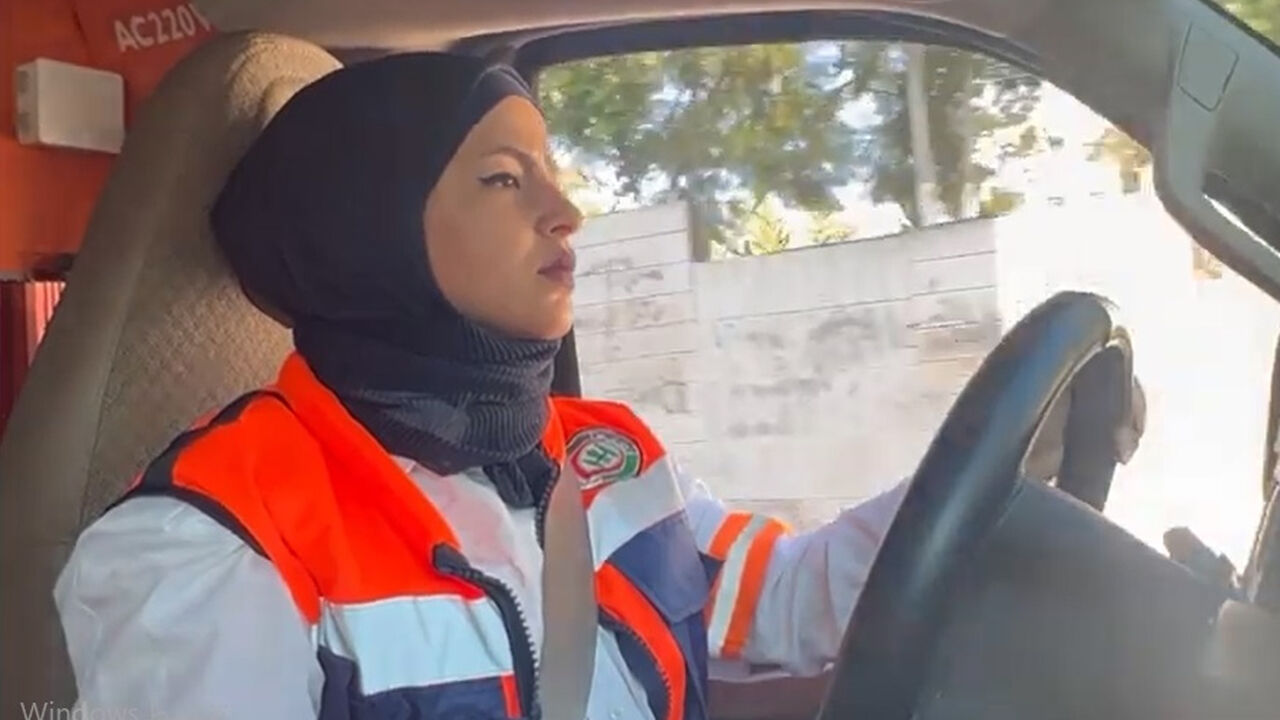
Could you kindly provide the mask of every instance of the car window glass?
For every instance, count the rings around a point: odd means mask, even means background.
[[[1170,525],[1186,524],[1243,566],[1256,523],[1271,355],[1279,321],[1274,303],[1195,244],[1155,199],[1147,151],[1067,94],[1027,72],[984,55],[946,47],[867,41],[815,41],[641,53],[578,61],[545,69],[537,79],[565,186],[590,218],[578,239],[577,341],[584,393],[630,402],[653,426],[671,451],[731,505],[772,512],[805,529],[910,474],[965,381],[1012,323],[1060,289],[1096,290],[1117,302],[1134,340],[1136,369],[1147,395],[1146,434],[1132,462],[1118,469],[1106,512],[1153,546]]]

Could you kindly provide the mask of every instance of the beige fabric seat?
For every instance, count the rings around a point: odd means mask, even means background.
[[[232,167],[267,121],[297,89],[339,67],[338,61],[319,47],[279,35],[241,34],[217,37],[190,56],[171,72],[138,117],[96,210],[64,296],[15,407],[0,453],[0,720],[24,718],[23,703],[69,708],[76,692],[50,592],[79,531],[95,519],[144,465],[197,416],[272,378],[290,345],[287,332],[253,308],[244,298],[214,245],[206,214]]]

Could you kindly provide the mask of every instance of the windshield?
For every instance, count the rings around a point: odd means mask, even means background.
[[[1280,43],[1280,0],[1210,0],[1215,4],[1223,8],[1256,32],[1274,43]]]

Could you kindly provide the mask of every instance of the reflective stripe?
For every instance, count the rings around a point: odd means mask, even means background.
[[[666,713],[655,720],[679,720],[683,719],[687,687],[686,660],[667,622],[648,599],[615,567],[610,564],[601,568],[597,576],[598,600],[602,609],[616,621],[625,623],[631,630],[631,635],[641,644],[652,660],[662,681],[666,695]]]
[[[727,557],[731,548],[753,517],[752,513],[740,512],[729,513],[724,517],[709,545],[709,554],[716,559],[723,562]]]
[[[317,637],[319,643],[337,655],[354,661],[359,669],[362,693],[367,696],[393,689],[433,686],[444,683],[507,675],[514,673],[509,640],[497,608],[486,598],[468,600],[455,596],[442,595],[421,597],[399,597],[368,603],[342,605],[326,603],[322,608]]]
[[[668,461],[664,459],[651,465],[649,469],[633,478],[616,481],[600,490],[590,501],[587,516],[594,562],[597,570],[620,548],[641,532],[666,518],[683,510],[684,503]]]
[[[713,541],[711,551],[714,556],[723,552],[723,564],[716,579],[709,606],[708,643],[713,655],[730,660],[739,656],[750,634],[755,611],[775,542],[787,530],[782,523],[764,516],[750,516],[744,513],[730,513],[723,522]]]
[[[509,718],[518,718],[522,716],[518,685],[514,675],[504,675],[501,679],[501,684],[503,695],[504,707]]]

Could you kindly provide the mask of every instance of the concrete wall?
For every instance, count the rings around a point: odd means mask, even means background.
[[[694,262],[684,206],[670,205],[594,219],[579,236],[578,343],[585,393],[627,401],[651,423],[674,453],[728,501],[778,514],[806,527],[910,474],[960,387],[999,337],[993,223],[967,223],[913,234],[797,250],[770,256],[705,263]]]
[[[1191,241],[1150,195],[1140,195],[1023,209],[1009,217],[947,225],[920,232],[717,262],[695,262],[684,207],[664,206],[592,219],[579,236],[578,340],[585,392],[628,402],[651,423],[674,453],[734,505],[773,512],[804,528],[911,473],[960,388],[1007,327],[1058,289],[1092,289],[1117,301],[1136,344],[1136,365],[1149,397],[1148,432],[1132,465],[1120,469],[1107,514],[1153,546],[1170,525],[1187,524],[1242,565],[1260,506],[1259,486],[1271,355],[1280,321],[1276,304],[1229,271],[1221,280],[1198,280],[1192,274]]]

